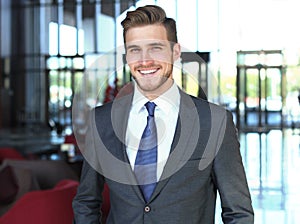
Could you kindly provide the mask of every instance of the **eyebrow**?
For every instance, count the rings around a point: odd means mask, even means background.
[[[141,47],[137,45],[126,45],[126,49],[139,48]]]
[[[155,43],[150,43],[146,45],[148,46],[165,46],[167,45],[160,42],[153,42]],[[133,44],[132,45],[128,45],[127,44],[126,49],[138,48],[142,47],[141,46]]]
[[[160,42],[157,42],[148,44],[150,46],[164,46],[166,45]]]

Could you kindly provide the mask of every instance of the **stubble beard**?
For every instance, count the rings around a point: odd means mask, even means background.
[[[155,98],[162,94],[170,88],[173,83],[172,74],[172,69],[167,69],[166,73],[165,71],[164,74],[165,75],[160,75],[156,77],[146,78],[148,77],[134,78],[139,88],[145,96],[150,95]]]

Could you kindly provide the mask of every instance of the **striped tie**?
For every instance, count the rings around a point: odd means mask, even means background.
[[[149,200],[155,188],[157,180],[156,171],[157,173],[157,134],[155,122],[154,117],[154,112],[156,104],[152,102],[147,102],[145,105],[148,111],[147,124],[142,135],[142,136],[136,158],[134,170],[136,177],[138,183],[146,201],[150,201]]]

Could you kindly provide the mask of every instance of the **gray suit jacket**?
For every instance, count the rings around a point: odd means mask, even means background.
[[[76,224],[86,224],[99,223],[101,218],[100,208],[102,201],[101,195],[104,183],[107,183],[110,190],[110,197],[111,209],[107,220],[107,224],[167,224],[181,224],[185,223],[198,224],[214,224],[216,197],[217,191],[220,195],[222,207],[222,218],[224,223],[247,224],[254,223],[254,215],[249,191],[241,158],[236,130],[230,113],[221,107],[210,103],[205,100],[193,97],[181,92],[181,97],[179,117],[170,155],[160,180],[149,202],[145,202],[136,181],[128,160],[124,142],[128,116],[132,98],[131,93],[95,109],[91,115],[89,130],[85,140],[85,147],[82,151],[85,158],[82,171],[81,182],[76,196],[73,203]]]

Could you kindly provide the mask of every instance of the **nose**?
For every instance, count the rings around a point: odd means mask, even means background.
[[[126,55],[126,59],[128,64],[137,63],[142,65],[146,65],[154,62],[154,58],[150,51],[146,49],[139,49],[139,50],[131,52],[128,52]]]
[[[144,65],[145,65],[149,64],[153,62],[153,57],[152,59],[151,55],[148,50],[143,50],[141,53],[140,57],[140,61],[139,62]]]

